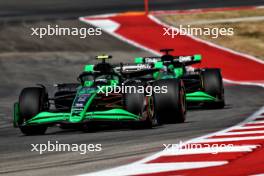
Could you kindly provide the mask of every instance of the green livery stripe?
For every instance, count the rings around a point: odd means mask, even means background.
[[[196,91],[198,92],[191,93],[187,93],[186,96],[186,100],[189,101],[214,101],[218,100],[214,97],[206,93],[201,91]]]
[[[113,110],[104,111],[100,111],[90,112],[86,113],[85,118],[98,118],[115,119],[135,119],[133,120],[139,119],[139,116],[133,114],[125,110],[121,109],[111,109]]]
[[[25,124],[40,123],[53,123],[61,121],[65,121],[69,120],[70,114],[71,113],[59,113],[45,112],[41,112],[31,119],[25,122]]]
[[[162,69],[163,67],[163,62],[157,62],[154,64],[154,68],[158,69]]]
[[[194,56],[194,61],[201,61],[202,59],[202,55],[198,54],[197,54],[195,55]]]
[[[128,120],[135,121],[141,118],[138,116],[127,111],[122,109],[111,109],[113,110],[102,111],[98,111],[85,113],[81,121],[74,121],[71,119],[72,117],[70,113],[62,113],[46,112],[42,112],[38,114],[30,120],[26,121],[24,125],[39,124],[46,123],[56,123],[64,121],[72,123],[77,123],[81,122],[86,119],[87,120],[96,120],[96,119],[100,120],[104,119],[116,121],[121,120]]]
[[[94,65],[85,65],[84,67],[84,71],[87,72],[93,72],[94,70]]]
[[[19,103],[17,102],[15,103],[14,103],[13,118],[13,126],[16,127],[18,126],[19,116]]]
[[[134,62],[136,63],[134,64],[142,64],[144,62],[142,57],[139,57],[135,58]]]
[[[135,121],[139,119],[140,118],[136,118],[129,116],[120,114],[118,115],[94,115],[86,116],[87,118],[91,120],[100,119],[106,119],[115,121],[122,120],[130,120]]]

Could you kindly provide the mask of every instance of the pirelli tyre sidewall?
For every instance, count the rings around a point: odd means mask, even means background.
[[[185,121],[186,115],[186,98],[184,85],[182,80],[178,79],[166,79],[162,80],[154,81],[153,86],[167,86],[167,92],[165,93],[158,93],[154,94],[154,98],[156,113],[160,120],[164,123],[181,123]]]

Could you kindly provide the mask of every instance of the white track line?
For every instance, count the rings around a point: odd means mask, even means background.
[[[235,81],[224,78],[224,80],[223,78],[224,82],[234,84],[242,85],[257,86],[264,87],[264,83],[254,82],[239,81]]]
[[[80,175],[83,176],[116,176],[133,175],[144,174],[155,173],[179,170],[188,169],[193,169],[207,167],[218,166],[223,165],[227,163],[227,161],[214,161],[212,162],[185,162],[169,163],[165,163],[157,164],[159,163],[151,164],[140,164],[121,166],[118,170],[114,169],[116,168],[107,170],[107,172],[102,172]]]
[[[253,129],[264,128],[264,126],[238,126],[232,130],[242,130]]]
[[[264,120],[258,120],[260,121],[255,121],[249,122],[246,124],[262,124],[263,123],[264,125]]]
[[[238,135],[255,134],[262,134],[262,132],[264,136],[264,130],[261,130],[257,131],[250,131],[236,132],[228,132],[220,135],[223,136]]]
[[[231,11],[227,9],[229,8],[210,8],[208,9],[196,9],[180,10],[159,10],[152,12],[154,15],[160,15],[158,16],[163,15],[179,14],[183,14],[200,13],[205,13],[212,12],[217,11],[215,12],[226,11]],[[244,9],[244,8],[241,10],[249,10],[260,9],[264,8],[264,6],[253,6],[255,7],[250,6],[248,9]],[[237,10],[239,10],[238,8]],[[232,9],[231,10],[232,12]]]
[[[195,142],[199,143],[206,143],[221,142],[229,142],[236,141],[251,140],[260,140],[258,139],[262,140],[263,139],[264,141],[264,134],[263,136],[259,136],[245,137],[239,137],[227,138],[229,137],[225,138],[212,138],[202,139]]]
[[[182,24],[180,25],[193,25],[210,24],[227,23],[234,23],[248,21],[262,21],[264,20],[264,16],[251,16],[253,17],[248,17],[232,18],[221,19],[211,20],[207,20],[193,21],[185,23],[180,23],[176,25]]]
[[[260,145],[242,145],[240,146],[234,146],[216,147],[206,147],[202,148],[184,149],[174,149],[172,148],[165,152],[163,155],[168,156],[188,155],[197,154],[211,154],[222,153],[239,152],[249,152],[254,151],[252,150],[256,148]]]

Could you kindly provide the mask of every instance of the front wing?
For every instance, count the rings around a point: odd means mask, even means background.
[[[72,116],[72,114],[67,112],[63,113],[59,112],[41,112],[32,118],[26,121],[22,124],[22,126],[35,125],[42,125],[47,124],[45,125],[60,124],[64,123],[71,124],[76,124],[83,123],[91,121],[99,121],[97,122],[106,121],[113,121],[120,122],[124,121],[128,122],[139,121],[143,118],[142,117],[131,113],[125,110],[121,109],[111,109],[113,110],[88,112],[81,116]],[[19,120],[18,106],[15,105],[14,118],[14,126],[16,127],[18,126],[17,121],[18,118]]]

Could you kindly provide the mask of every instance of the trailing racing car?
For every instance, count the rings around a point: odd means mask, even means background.
[[[193,68],[189,66],[201,62],[202,56],[197,54],[198,55],[184,56],[174,56],[169,53],[173,51],[173,49],[163,49],[160,51],[166,53],[160,57],[141,57],[135,58],[135,63],[134,68],[140,67],[153,68],[160,69],[151,75],[149,75],[149,79],[158,80],[175,79],[179,79],[183,81],[186,93],[186,99],[188,104],[193,105],[200,105],[204,107],[215,108],[222,108],[225,106],[224,89],[221,72],[220,68]],[[131,64],[130,69],[134,67]]]
[[[54,95],[50,97],[46,88],[42,85],[31,87],[27,87],[22,90],[19,96],[19,100],[14,105],[14,127],[19,127],[22,133],[29,135],[44,134],[48,127],[58,124],[62,126],[80,126],[85,129],[92,128],[94,123],[107,123],[111,122],[124,123],[135,123],[146,128],[150,128],[160,124],[160,118],[165,116],[169,112],[174,112],[174,115],[169,118],[173,122],[184,122],[186,110],[185,107],[185,95],[184,89],[179,81],[172,80],[150,81],[145,81],[139,78],[145,75],[151,74],[159,70],[154,68],[150,68],[143,70],[128,71],[122,68],[122,65],[117,67],[106,62],[112,56],[101,55],[96,58],[103,61],[94,65],[86,65],[83,72],[78,77],[79,83],[61,84],[56,85],[56,91]],[[142,91],[149,86],[151,87],[154,85],[161,86],[168,85],[167,93],[161,95],[157,94],[146,95],[146,92]],[[117,86],[127,86],[134,87],[134,92],[108,92],[108,89],[112,89]],[[164,107],[161,103],[170,102],[170,106]],[[156,110],[157,106],[161,109]]]

